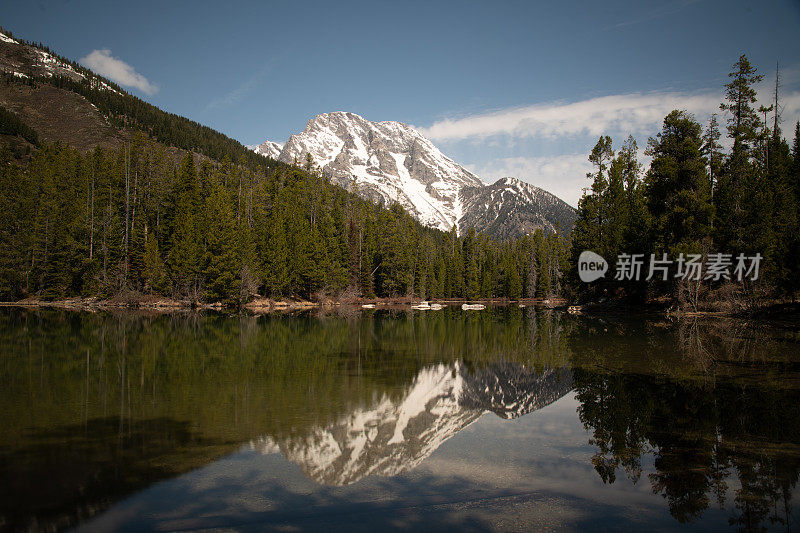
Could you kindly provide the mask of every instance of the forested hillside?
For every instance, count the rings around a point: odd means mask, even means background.
[[[7,84],[26,85],[36,88],[43,85],[62,89],[81,96],[91,104],[117,128],[129,127],[145,132],[152,138],[166,145],[203,154],[219,161],[228,156],[232,160],[244,159],[253,164],[260,164],[263,159],[237,141],[219,132],[178,115],[166,112],[147,102],[128,93],[120,86],[73,61],[59,55],[44,45],[12,37],[11,32],[0,27],[6,39],[0,42],[0,60],[3,81]],[[60,117],[54,116],[48,120],[57,121]]]
[[[726,123],[729,151],[723,149],[718,115],[714,114],[705,128],[688,112],[675,109],[664,118],[662,131],[648,140],[647,153],[653,160],[645,174],[636,158],[637,146],[631,137],[615,153],[609,136],[602,136],[588,157],[594,166],[591,189],[579,202],[579,219],[573,232],[572,253],[574,262],[582,250],[594,250],[612,263],[610,275],[588,285],[572,279],[577,293],[587,299],[615,295],[640,300],[662,296],[674,297],[686,309],[749,308],[776,301],[796,298],[800,284],[800,123],[789,126],[795,138],[791,150],[781,128],[780,78],[777,71],[771,101],[757,102],[755,85],[764,79],[743,54],[733,66],[720,108]],[[613,264],[620,254],[641,254],[645,258],[669,258],[673,261],[666,281],[660,274],[647,281],[647,261],[639,280],[619,279],[613,275]],[[704,271],[697,279],[683,279],[678,271],[679,254],[700,256],[705,265],[711,257],[730,265],[728,277]],[[732,272],[739,256],[762,258],[758,275],[735,280]]]
[[[497,297],[545,296],[558,291],[565,247],[559,236],[537,234],[502,243],[473,232],[461,237],[422,226],[396,205],[388,209],[368,202],[332,184],[312,168],[301,169],[280,165],[269,168],[204,160],[198,167],[189,153],[177,167],[161,146],[142,135],[119,151],[96,150],[86,155],[63,145],[49,145],[36,152],[27,166],[14,163],[5,149],[0,158],[0,211],[11,214],[0,221],[0,292],[3,298],[89,296],[153,293],[200,301],[244,302],[256,295],[316,297],[327,295],[397,296],[486,298]]]

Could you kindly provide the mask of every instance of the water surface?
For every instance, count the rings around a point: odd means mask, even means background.
[[[168,530],[223,529],[365,530],[386,529],[532,530],[546,527],[573,530],[797,530],[799,521],[797,480],[800,467],[800,337],[797,332],[758,323],[719,320],[670,322],[656,317],[587,317],[531,308],[504,307],[479,311],[351,311],[326,315],[120,314],[1,310],[0,319],[0,529]]]

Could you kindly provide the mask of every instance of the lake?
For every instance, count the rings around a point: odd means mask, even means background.
[[[797,530],[800,523],[797,482],[800,471],[800,332],[758,322],[716,319],[670,320],[657,316],[577,316],[557,311],[511,306],[469,312],[451,306],[439,311],[342,310],[285,315],[163,314],[0,309],[0,530],[186,530],[216,528],[227,530],[540,530]]]

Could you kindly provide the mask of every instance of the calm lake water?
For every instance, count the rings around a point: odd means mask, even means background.
[[[753,322],[706,320],[672,322],[656,317],[587,317],[530,308],[505,307],[480,311],[361,311],[283,316],[188,314],[162,315],[0,310],[0,529],[157,530],[227,529],[348,530],[398,529],[517,530],[760,530],[797,531],[800,527],[800,333]]]

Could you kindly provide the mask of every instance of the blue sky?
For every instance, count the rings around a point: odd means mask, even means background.
[[[164,109],[209,125],[249,145],[268,139],[283,142],[318,113],[340,110],[352,111],[372,120],[398,120],[419,127],[443,152],[489,181],[510,174],[555,192],[574,205],[585,184],[586,155],[600,133],[610,134],[618,145],[632,132],[642,147],[671,106],[686,107],[703,120],[718,106],[731,64],[744,52],[766,77],[763,91],[774,79],[775,61],[780,61],[785,95],[784,130],[800,116],[800,4],[797,0],[728,1],[686,0],[643,2],[435,2],[149,2],[5,1],[0,7],[0,24],[22,38],[42,42],[68,58],[112,62],[110,66],[122,68],[129,90]]]

